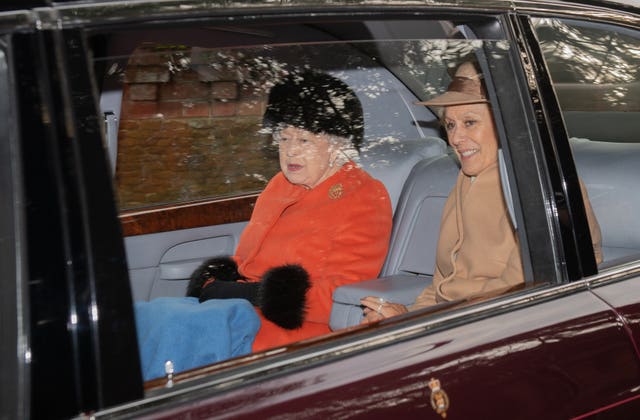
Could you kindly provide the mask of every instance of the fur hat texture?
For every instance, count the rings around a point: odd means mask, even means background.
[[[259,292],[260,309],[266,318],[285,329],[296,329],[301,327],[304,321],[306,314],[306,293],[310,287],[309,276],[307,272],[302,266],[295,264],[291,264],[273,268],[267,271],[261,278],[261,286]]]
[[[227,256],[221,256],[208,259],[195,270],[192,274],[186,292],[186,296],[193,297],[201,297],[203,283],[212,278],[224,281],[235,281],[244,278],[238,271],[237,263],[231,258]]]
[[[364,138],[364,123],[362,107],[360,102],[356,95],[346,83],[328,74],[308,70],[301,73],[295,73],[286,78],[271,89],[266,110],[263,119],[263,125],[268,128],[276,129],[280,126],[288,125],[318,134],[324,133],[349,139],[357,151]]]

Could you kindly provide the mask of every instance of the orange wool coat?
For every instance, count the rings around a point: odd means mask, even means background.
[[[307,314],[302,328],[287,331],[261,316],[261,326],[253,345],[253,350],[258,351],[330,332],[328,325],[334,289],[339,286],[377,277],[387,254],[392,223],[392,214],[389,196],[383,184],[372,178],[352,162],[348,162],[335,174],[311,190],[289,183],[282,173],[278,173],[269,183],[258,199],[250,221],[242,234],[234,257],[238,264],[239,272],[250,281],[257,281],[268,269],[287,264],[301,264],[309,274],[311,286],[307,294]]]

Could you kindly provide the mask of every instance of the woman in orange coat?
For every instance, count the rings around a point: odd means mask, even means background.
[[[235,255],[231,258],[215,258],[207,262],[194,273],[186,295],[199,297],[201,301],[214,298],[246,298],[257,307],[262,323],[253,345],[256,351],[327,333],[333,292],[338,286],[377,277],[386,256],[391,228],[391,204],[385,188],[349,159],[358,149],[363,137],[363,117],[359,100],[346,84],[331,76],[314,72],[293,75],[272,89],[264,118],[265,126],[272,129],[274,140],[278,143],[281,171],[269,183],[258,199],[250,221],[241,236]]]

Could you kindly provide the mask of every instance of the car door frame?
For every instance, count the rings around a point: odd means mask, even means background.
[[[20,164],[16,178],[20,180],[23,195],[14,195],[21,219],[23,252],[20,256],[21,275],[16,275],[17,287],[26,297],[17,303],[17,319],[23,321],[23,329],[16,332],[16,352],[21,390],[17,392],[17,410],[32,418],[72,416],[139,398],[143,395],[141,374],[122,236],[116,213],[111,185],[95,103],[94,90],[88,68],[87,49],[79,30],[61,30],[49,9],[29,13],[31,26],[18,29],[9,36],[10,71],[14,82],[17,135]],[[125,381],[120,380],[123,370],[132,376]]]

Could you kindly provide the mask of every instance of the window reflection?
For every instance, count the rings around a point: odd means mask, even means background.
[[[640,41],[629,34],[601,26],[590,26],[580,23],[548,18],[534,20],[539,40],[549,68],[557,87],[562,106],[566,110],[581,109],[587,102],[595,110],[619,109],[640,111],[640,84],[639,80],[640,64]]]
[[[376,150],[390,150],[402,155],[405,143],[440,134],[437,117],[424,107],[414,103],[441,93],[451,80],[448,67],[486,47],[499,55],[510,47],[507,41],[489,42],[479,40],[410,39],[406,40],[317,42],[310,44],[262,45],[232,48],[224,48],[176,43],[145,42],[136,46],[131,55],[102,58],[106,74],[105,86],[116,86],[121,92],[115,173],[120,209],[124,210],[217,197],[236,196],[260,191],[278,170],[276,149],[269,133],[262,129],[262,116],[271,86],[289,75],[311,69],[327,72],[344,81],[355,91],[363,105],[365,121],[365,140],[361,148],[361,156],[369,161],[375,160]],[[385,166],[386,160],[382,159],[371,166]]]

